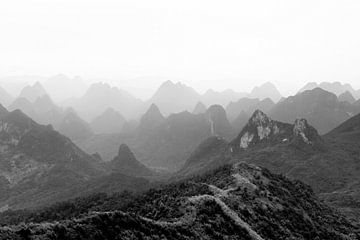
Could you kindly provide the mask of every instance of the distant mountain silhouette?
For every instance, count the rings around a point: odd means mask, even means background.
[[[22,97],[14,100],[14,102],[12,102],[8,108],[10,111],[17,110],[17,109],[20,110],[27,115],[32,118],[37,119],[38,117],[33,105],[27,98]]]
[[[154,104],[153,103],[150,107],[142,117],[141,116],[140,123],[138,128],[140,132],[140,133],[145,134],[155,131],[157,127],[158,127],[162,124],[165,119],[163,115],[161,113],[158,107]]]
[[[19,98],[25,98],[31,102],[34,102],[36,99],[45,95],[47,95],[47,93],[43,87],[39,82],[34,83],[36,84],[25,86],[27,87],[23,88],[19,96]]]
[[[266,99],[264,98],[269,98],[276,103],[277,102],[280,100],[282,96],[275,86],[275,85],[270,82],[268,82],[258,87],[255,87],[252,91],[248,96],[250,98],[258,98],[261,100]]]
[[[311,125],[312,125],[322,134],[326,133],[350,117],[353,113],[353,107],[348,103],[339,101],[335,94],[331,93],[320,88],[314,88],[316,89],[306,91],[290,97],[279,103],[274,106],[270,113],[271,117],[277,120],[290,123],[299,118],[304,118],[308,120]]]
[[[248,121],[248,120],[250,117],[245,111],[241,111],[239,115],[231,122],[232,127],[236,130],[239,131],[245,126]]]
[[[44,87],[48,93],[55,101],[60,102],[69,99],[73,97],[78,97],[82,96],[85,92],[87,87],[86,85],[80,77],[69,78],[69,77],[63,74],[59,74],[49,78],[43,83]]]
[[[233,101],[236,101],[241,98],[245,97],[249,94],[248,93],[242,92],[236,92],[230,89],[229,89],[222,91],[215,91],[211,89],[208,89],[201,97],[201,101],[204,103],[208,106],[216,104],[222,105],[224,107]]]
[[[46,124],[51,124],[54,128],[58,128],[59,125],[63,117],[63,111],[59,106],[55,105],[48,95],[44,95],[39,97],[32,103],[28,99],[24,98],[18,98],[9,106],[9,110],[14,110],[19,109],[38,123],[48,125]]]
[[[237,102],[230,102],[226,108],[227,115],[230,121],[232,121],[243,111],[250,115],[254,112],[250,110],[254,109],[260,102],[260,100],[258,99],[244,98],[242,98],[237,101]]]
[[[136,98],[127,92],[116,87],[112,87],[108,84],[104,83],[96,83],[91,85],[84,95],[76,101],[68,104],[74,108],[78,113],[81,117],[88,121],[92,121],[96,117],[103,113],[107,108],[112,108],[122,114],[126,119],[130,119],[138,115],[139,110],[142,105],[142,101]]]
[[[349,91],[345,91],[345,92],[340,94],[338,97],[339,101],[345,101],[350,103],[351,104],[355,102],[356,100],[353,96]]]
[[[58,128],[60,133],[61,133],[66,136],[75,141],[78,140],[86,139],[92,136],[93,132],[89,124],[83,120],[73,111],[68,111],[70,112],[66,113],[60,124]]]
[[[137,160],[134,155],[126,144],[121,144],[117,155],[109,164],[110,170],[114,172],[118,172],[126,175],[133,176],[148,176],[152,174],[151,170]]]
[[[339,82],[323,82],[319,84],[318,84],[315,82],[309,82],[311,83],[307,83],[304,87],[300,89],[298,93],[304,92],[304,91],[308,90],[312,90],[317,87],[327,91],[333,93],[338,96],[343,93],[347,91],[349,91],[356,99],[360,98],[360,91],[355,91],[351,85],[349,84],[343,84]]]
[[[149,104],[153,103],[157,105],[162,113],[166,116],[172,113],[176,113],[181,112],[186,110],[191,111],[196,104],[201,100],[201,96],[194,89],[183,84],[179,82],[175,83],[169,80],[163,83],[158,89],[148,102]]]
[[[111,108],[108,108],[104,113],[94,119],[91,123],[91,127],[95,133],[100,134],[104,134],[121,133],[123,130],[124,125],[126,121],[124,117],[118,112]]]
[[[140,162],[155,168],[166,169],[170,171],[178,170],[182,166],[189,155],[203,140],[214,135],[227,139],[231,139],[236,133],[232,128],[227,119],[224,109],[220,105],[211,106],[207,112],[202,114],[192,114],[186,111],[176,114],[172,114],[165,119],[162,115],[154,103],[143,116],[135,133],[131,133],[106,136],[95,136],[88,140],[76,142],[89,153],[99,152],[105,161],[111,159],[116,154],[117,148],[117,143],[125,141],[135,154]]]
[[[7,107],[12,103],[14,99],[13,96],[10,95],[4,88],[0,87],[0,104],[1,104],[6,107]]]
[[[205,113],[207,109],[205,105],[201,102],[198,102],[194,108],[192,112],[194,114],[200,114]]]

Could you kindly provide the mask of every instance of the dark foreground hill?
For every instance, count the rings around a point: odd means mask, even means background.
[[[359,158],[360,154],[359,133],[360,126],[359,115],[353,117],[325,136],[319,136],[316,130],[305,120],[296,120],[294,124],[283,123],[271,119],[260,111],[256,111],[238,136],[230,144],[218,139],[208,139],[198,146],[179,173],[180,177],[201,173],[230,162],[243,161],[264,167],[275,173],[283,174],[292,179],[297,179],[309,184],[320,197],[348,214],[358,218],[360,214],[360,179]]]
[[[3,213],[1,219],[2,225],[13,224],[0,228],[0,236],[4,239],[242,239],[247,240],[278,239],[360,239],[359,229],[340,214],[318,200],[309,187],[297,181],[291,181],[280,175],[275,175],[264,169],[243,163],[228,165],[202,176],[151,190],[141,196],[132,196],[126,193],[111,196],[101,195],[80,199],[34,212],[24,211],[20,213]]]

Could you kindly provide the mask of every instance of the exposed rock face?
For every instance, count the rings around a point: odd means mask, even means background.
[[[244,150],[254,145],[259,144],[272,145],[280,143],[294,142],[299,140],[300,136],[301,141],[307,144],[312,145],[320,141],[321,139],[317,132],[313,127],[309,125],[305,119],[296,119],[294,125],[279,122],[271,119],[265,114],[259,110],[254,112],[254,113],[247,124],[236,139],[232,141],[232,150]]]
[[[322,140],[317,131],[317,130],[310,125],[308,123],[306,119],[296,119],[294,125],[293,131],[294,133],[294,137],[298,137],[300,136],[303,142],[310,145],[313,145],[317,143],[322,142]]]
[[[271,119],[265,114],[261,110],[256,110],[248,122],[239,135],[232,143],[236,149],[246,149],[252,145],[257,143],[269,141],[270,142],[277,142],[281,141],[287,137],[284,137],[290,135],[290,131],[291,125],[278,122]],[[283,137],[281,140],[281,135]]]

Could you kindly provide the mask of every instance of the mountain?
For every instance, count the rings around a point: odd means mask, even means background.
[[[45,90],[42,85],[38,82],[34,83],[36,84],[30,85],[29,85],[23,88],[18,98],[25,98],[31,102],[33,102],[38,98],[43,96],[47,94]]]
[[[215,91],[211,89],[208,89],[201,97],[201,101],[205,103],[208,106],[218,104],[223,106],[224,107],[233,101],[237,101],[239,99],[247,96],[249,94],[242,92],[236,92],[230,89],[225,90],[220,92],[221,91]]]
[[[338,96],[339,101],[345,101],[350,103],[351,104],[355,102],[356,100],[353,96],[349,91],[346,91],[342,93]]]
[[[151,104],[150,108],[147,110],[145,114],[141,117],[140,122],[138,129],[140,133],[145,134],[150,133],[148,132],[152,132],[157,129],[156,128],[162,124],[165,119],[163,115],[161,113],[159,109],[155,104]]]
[[[316,88],[320,88],[326,91],[333,93],[338,96],[343,93],[347,91],[349,91],[356,99],[360,97],[360,91],[355,91],[350,84],[343,84],[339,82],[331,82],[333,83],[327,82],[323,82],[319,84],[318,84],[315,82],[311,82],[307,84],[302,88],[300,89],[298,93],[300,93],[308,90],[312,90]]]
[[[111,171],[120,173],[131,176],[148,176],[152,175],[152,174],[151,170],[137,160],[134,155],[126,144],[121,144],[119,148],[118,154],[109,164]]]
[[[192,112],[194,114],[200,114],[205,113],[207,109],[205,105],[201,102],[198,102]]]
[[[113,87],[106,83],[93,83],[89,88],[83,96],[79,99],[74,102],[67,104],[75,109],[78,113],[80,117],[88,121],[92,121],[96,117],[103,113],[105,109],[112,108],[117,111],[128,120],[137,116],[143,103],[142,101],[136,98],[127,92],[123,90]]]
[[[210,125],[211,135],[214,136],[230,137],[233,133],[233,129],[227,118],[225,110],[221,105],[211,105],[207,110],[205,114],[206,118]]]
[[[231,122],[232,127],[236,130],[239,131],[245,126],[247,122],[250,117],[249,116],[245,111],[241,111],[239,115]]]
[[[7,108],[11,111],[16,110],[20,110],[24,113],[32,118],[37,119],[38,117],[33,105],[27,98],[22,97],[14,100],[14,102],[10,104],[11,105]]]
[[[346,102],[340,102],[335,94],[326,91],[320,88],[315,88],[315,89],[306,91],[290,97],[275,105],[270,112],[270,116],[275,119],[284,122],[292,122],[298,118],[304,118],[308,120],[311,125],[312,125],[322,134],[326,133],[349,118],[353,114],[354,110],[350,104]]]
[[[238,152],[255,146],[258,148],[264,148],[268,146],[273,146],[277,144],[285,143],[289,142],[290,143],[296,142],[296,145],[303,143],[314,146],[321,143],[322,141],[317,132],[313,127],[309,125],[305,119],[296,119],[293,125],[272,120],[265,114],[259,110],[256,110],[240,133],[230,144],[231,152]]]
[[[192,152],[188,159],[185,161],[184,166],[179,170],[178,174],[182,176],[187,176],[196,173],[196,174],[203,173],[211,169],[215,169],[220,166],[226,164],[226,150],[228,147],[228,143],[225,139],[215,136],[213,136],[206,139],[198,145],[196,149]]]
[[[50,203],[62,199],[66,199],[63,193],[73,186],[83,183],[89,179],[101,175],[103,171],[98,165],[96,160],[82,151],[67,138],[57,132],[50,126],[39,125],[19,110],[9,112],[4,112],[0,117],[0,138],[1,152],[0,175],[2,180],[1,187],[2,191],[0,199],[0,206],[3,208],[15,208],[32,207]]]
[[[20,213],[3,213],[1,219],[3,225],[8,225],[0,229],[0,238],[15,239],[143,239],[241,239],[245,240],[312,239],[331,239],[346,240],[359,238],[359,226],[352,223],[341,214],[325,204],[316,197],[310,187],[298,181],[292,181],[283,176],[274,174],[265,169],[244,163],[239,163],[232,165],[228,165],[206,174],[171,184],[162,186],[139,195],[124,193],[110,196],[104,195],[97,195],[63,203],[34,211],[24,211]]]
[[[156,105],[152,105],[141,119],[137,130],[133,133],[127,133],[104,136],[93,136],[92,138],[76,142],[82,149],[91,154],[98,152],[106,162],[111,159],[117,154],[118,142],[125,142],[133,151],[139,161],[151,167],[169,171],[176,171],[182,167],[185,161],[196,147],[199,144],[205,139],[213,135],[217,135],[226,139],[230,139],[234,136],[234,132],[226,117],[224,109],[218,105],[212,106],[203,114],[192,114],[186,111],[176,114],[172,114],[166,118],[163,117]]]
[[[69,78],[69,77],[63,74],[58,74],[47,79],[43,84],[45,89],[54,100],[58,102],[61,102],[65,100],[69,99],[73,97],[79,97],[85,93],[87,86],[80,77]],[[66,91],[63,90],[66,89]]]
[[[175,83],[169,80],[163,83],[158,89],[153,96],[149,99],[148,104],[156,104],[159,108],[162,113],[166,116],[172,113],[176,113],[184,111],[191,111],[194,106],[201,100],[201,96],[193,89],[179,82]]]
[[[334,138],[343,140],[348,141],[356,142],[356,141],[360,140],[360,114],[357,114],[357,115],[349,119],[338,126],[327,134],[326,133],[326,137]]]
[[[240,99],[236,102],[230,102],[226,108],[226,112],[229,120],[231,121],[233,120],[243,111],[247,113],[249,112],[247,111],[257,105],[260,101],[259,99],[244,98]]]
[[[1,87],[0,88],[0,104],[1,104],[7,107],[8,106],[12,103],[14,99],[6,90]]]
[[[89,138],[93,136],[93,132],[90,126],[87,122],[83,120],[73,111],[68,111],[70,112],[66,113],[60,124],[58,128],[59,132],[66,136],[75,141]]]
[[[126,122],[125,118],[118,112],[111,108],[108,108],[106,111],[99,116],[94,119],[90,124],[93,131],[98,134],[106,134],[117,133],[121,133],[123,130],[124,125]]]
[[[271,82],[267,82],[262,85],[258,87],[255,87],[252,91],[247,97],[252,98],[257,98],[261,100],[265,99],[266,98],[270,98],[272,101],[277,102],[282,98],[281,94],[280,93],[275,86]]]

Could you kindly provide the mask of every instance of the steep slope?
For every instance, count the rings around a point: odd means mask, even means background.
[[[75,141],[77,140],[81,140],[89,138],[93,135],[93,132],[89,124],[83,120],[73,111],[69,111],[62,120],[58,128],[59,132],[66,136]]]
[[[359,140],[360,140],[360,114],[354,116],[338,126],[327,134],[324,136],[331,138],[336,138],[342,140],[355,142]]]
[[[228,120],[226,116],[226,113],[224,108],[220,105],[211,105],[207,110],[205,114],[205,116],[210,126],[211,135],[214,136],[220,136],[228,138],[231,138],[233,135],[233,129]]]
[[[200,114],[205,113],[207,109],[205,105],[201,102],[198,102],[194,108],[192,112],[194,114]]]
[[[275,86],[275,85],[270,82],[267,82],[262,85],[258,87],[255,87],[252,91],[248,96],[250,98],[257,98],[261,100],[268,98],[275,102],[278,102],[281,98],[282,97],[280,93]]]
[[[241,111],[239,115],[231,122],[232,127],[238,132],[242,130],[242,129],[246,124],[247,123],[249,118],[250,118],[248,114],[244,111]]]
[[[229,120],[231,121],[233,120],[243,111],[250,115],[254,112],[250,110],[253,109],[260,103],[260,99],[242,98],[237,101],[237,102],[230,102],[226,108],[226,112]]]
[[[102,134],[121,133],[123,130],[123,128],[126,121],[124,117],[118,112],[111,108],[108,108],[106,111],[99,116],[94,119],[90,124],[91,127],[94,132],[98,134]]]
[[[140,120],[140,124],[139,125],[138,130],[140,133],[141,134],[148,134],[154,131],[163,123],[165,119],[163,115],[161,113],[158,107],[154,104],[153,103],[150,107],[141,118]]]
[[[26,98],[22,97],[14,100],[14,102],[12,102],[8,108],[10,111],[17,110],[17,109],[20,110],[31,118],[36,119],[38,118],[38,116],[35,110],[33,104]]]
[[[111,171],[118,173],[120,173],[131,176],[148,176],[152,175],[152,174],[151,170],[137,160],[134,155],[126,144],[121,144],[119,148],[119,151],[117,156],[108,164],[110,168]]]
[[[0,104],[1,104],[6,107],[7,107],[12,103],[14,99],[6,90],[1,87],[0,88]]]
[[[198,147],[194,150],[186,161],[184,165],[177,174],[181,176],[186,176],[203,173],[210,169],[214,169],[220,166],[225,164],[227,162],[226,158],[227,158],[226,154],[228,147],[228,142],[224,139],[216,136],[212,136],[200,143]]]
[[[353,96],[349,91],[345,91],[345,92],[339,95],[338,97],[339,101],[345,101],[350,103],[351,104],[355,102],[356,100]]]
[[[128,194],[116,195],[112,197],[100,196],[88,199],[78,199],[76,204],[69,203],[38,211],[37,214],[26,211],[21,219],[15,219],[18,215],[7,217],[8,222],[15,224],[24,221],[23,225],[4,227],[0,229],[0,236],[15,239],[19,238],[54,239],[152,239],[239,239],[243,240],[314,239],[331,239],[346,240],[359,238],[359,228],[351,223],[341,215],[317,199],[309,187],[297,181],[291,181],[282,176],[272,174],[267,170],[251,165],[241,163],[230,166],[226,166],[205,175],[149,191],[142,195],[135,197]],[[43,223],[29,223],[30,221]],[[71,215],[66,212],[75,213]],[[54,212],[58,215],[50,214]]]
[[[96,160],[82,151],[77,147],[67,138],[55,131],[49,126],[43,126],[38,124],[24,114],[19,109],[1,116],[0,121],[0,137],[1,153],[0,174],[5,180],[5,186],[6,191],[0,196],[0,205],[5,208],[9,207],[13,208],[33,206],[56,201],[55,195],[68,188],[86,181],[94,177],[102,174],[102,170],[98,165]]]
[[[280,121],[290,123],[299,118],[304,118],[308,120],[311,125],[312,125],[322,134],[326,133],[353,115],[354,110],[350,104],[346,102],[340,102],[335,95],[320,88],[315,88],[290,97],[278,104],[271,110],[270,115],[273,118]]]
[[[25,98],[31,102],[33,102],[38,98],[43,96],[47,94],[45,90],[42,85],[38,82],[34,83],[36,84],[25,86],[27,87],[23,88],[19,96],[19,98]]]
[[[149,99],[148,104],[156,104],[159,108],[162,113],[166,116],[172,113],[176,113],[184,111],[191,111],[195,104],[200,101],[201,97],[195,90],[179,82],[175,83],[169,80],[163,83],[158,89],[153,96]]]

